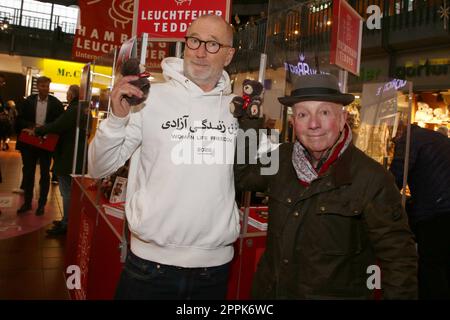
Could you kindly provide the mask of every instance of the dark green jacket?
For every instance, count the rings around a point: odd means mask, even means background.
[[[64,113],[54,121],[43,126],[35,129],[36,135],[44,135],[48,133],[54,133],[59,135],[59,139],[54,152],[54,160],[55,160],[53,169],[55,174],[58,176],[64,175],[68,175],[72,173],[73,160],[75,144],[78,110],[78,100],[73,100],[69,105]],[[82,128],[86,127],[83,119],[80,123],[81,127],[79,131],[79,137],[77,157],[77,164],[76,173],[81,173],[82,169],[85,138],[85,132]]]
[[[326,173],[306,187],[300,184],[291,161],[293,144],[283,144],[279,149],[280,166],[277,174],[272,176],[260,176],[258,165],[236,165],[237,188],[243,190],[267,190],[269,197],[269,219],[266,249],[259,263],[253,282],[253,297],[265,299],[372,299],[375,293],[367,288],[367,280],[374,272],[367,273],[367,268],[378,263],[381,269],[381,288],[385,299],[415,299],[417,295],[417,255],[405,212],[401,205],[400,195],[392,176],[377,163],[355,147],[351,145]]]

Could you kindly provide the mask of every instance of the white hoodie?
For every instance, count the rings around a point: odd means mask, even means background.
[[[94,177],[102,177],[112,174],[131,157],[127,189],[126,213],[131,233],[131,249],[133,253],[144,259],[164,264],[185,267],[206,267],[223,265],[233,258],[233,244],[239,233],[239,215],[235,200],[233,165],[236,132],[239,125],[228,109],[232,98],[229,77],[225,71],[215,89],[206,93],[183,75],[183,63],[181,59],[171,57],[163,60],[162,67],[167,82],[152,85],[144,107],[139,111],[121,119],[112,115],[101,123],[89,148],[89,174]]]

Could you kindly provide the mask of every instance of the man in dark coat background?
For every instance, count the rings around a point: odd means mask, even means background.
[[[71,85],[67,92],[67,99],[69,105],[64,113],[56,120],[43,126],[39,127],[34,130],[34,134],[41,136],[50,133],[54,133],[59,135],[59,139],[54,154],[55,161],[53,170],[58,179],[60,192],[63,199],[63,217],[61,221],[54,221],[54,227],[46,231],[48,234],[54,236],[66,234],[67,229],[68,217],[70,208],[71,194],[71,187],[72,179],[71,177],[77,129],[77,121],[79,105],[79,85]],[[81,173],[83,164],[83,155],[85,140],[85,132],[83,129],[85,126],[86,118],[82,112],[80,115],[80,128],[78,136],[77,157],[75,173]]]
[[[406,208],[412,230],[415,234],[418,247],[419,261],[419,299],[450,299],[450,139],[440,133],[427,129],[422,128],[411,124],[410,148],[407,181],[412,196],[407,202]],[[403,184],[404,161],[406,146],[406,134],[402,134],[395,145],[394,159],[389,170],[394,174],[399,189]]]
[[[16,147],[20,151],[22,155],[24,179],[24,203],[17,211],[18,215],[24,213],[32,209],[32,203],[35,177],[36,165],[39,160],[40,167],[40,194],[36,211],[36,215],[43,215],[47,199],[50,183],[50,175],[49,173],[51,161],[51,152],[44,150],[22,142],[18,141]],[[17,128],[19,132],[25,129],[33,129],[37,127],[42,126],[53,121],[64,112],[63,104],[55,97],[49,94],[51,79],[42,75],[37,80],[37,88],[39,93],[31,95],[24,100],[18,107]]]

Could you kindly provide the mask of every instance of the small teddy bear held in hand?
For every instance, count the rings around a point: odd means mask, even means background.
[[[139,88],[144,94],[142,98],[139,98],[135,96],[129,97],[124,95],[124,97],[131,106],[138,105],[146,100],[149,92],[150,87],[150,83],[148,77],[151,75],[147,72],[145,72],[145,67],[141,66],[137,58],[131,58],[125,61],[121,67],[121,72],[122,76],[135,75],[139,76],[139,79],[128,82],[131,84]]]
[[[246,114],[250,118],[259,118],[260,114],[260,107],[262,103],[262,99],[261,95],[263,92],[263,86],[259,81],[246,79],[243,83],[243,95],[241,98],[240,96],[234,97],[230,104],[230,110],[234,117],[240,118]]]

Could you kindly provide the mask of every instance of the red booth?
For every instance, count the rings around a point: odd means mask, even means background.
[[[65,262],[66,270],[70,266],[78,266],[80,271],[80,288],[69,290],[72,299],[113,299],[117,283],[122,269],[121,252],[124,224],[122,219],[106,214],[102,206],[107,202],[97,189],[96,180],[84,177],[75,177],[73,181],[69,225],[67,237],[66,258]],[[243,228],[241,236],[235,243],[235,256],[232,262],[227,299],[249,299],[252,279],[258,262],[265,248],[265,232],[248,225],[247,228]]]

